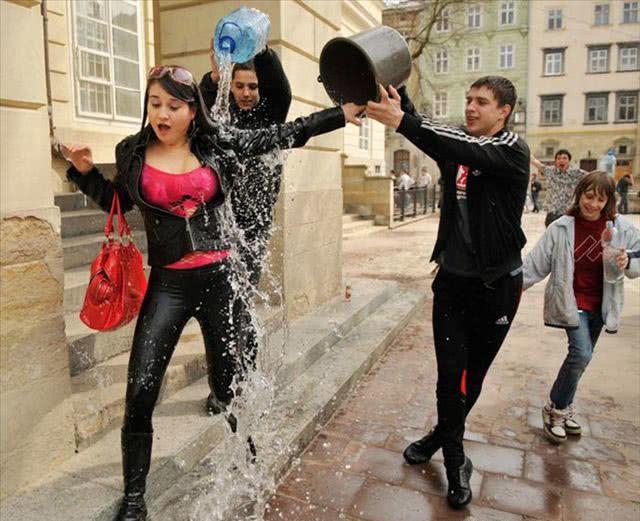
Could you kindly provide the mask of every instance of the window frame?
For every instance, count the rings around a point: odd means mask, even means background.
[[[627,24],[636,23],[640,22],[640,1],[636,0],[631,1],[627,1],[623,2],[622,11],[622,15],[621,24]],[[626,21],[625,18],[628,13],[631,15],[633,12],[635,15],[635,19]],[[633,5],[636,8],[632,8]]]
[[[565,54],[566,48],[543,48],[543,66],[542,77],[548,77],[561,76],[565,74]],[[549,72],[547,67],[548,63],[548,57],[554,55],[560,55],[560,72]]]
[[[627,43],[618,43],[618,49],[617,72],[629,72],[636,71],[640,70],[640,42],[631,42]],[[635,68],[622,68],[623,51],[627,50],[635,50]]]
[[[466,15],[467,19],[467,28],[472,29],[481,29],[483,25],[483,13],[482,4],[478,3],[476,4],[472,4],[467,7],[467,11]],[[470,25],[471,16],[478,21],[478,25]],[[471,15],[471,9],[478,10]]]
[[[609,2],[602,4],[596,4],[594,7],[594,25],[598,26],[605,25],[611,25],[611,11]],[[598,23],[598,7],[606,7],[606,21]],[[602,12],[601,15],[602,17]]]
[[[511,26],[516,25],[517,15],[517,3],[513,0],[502,0],[500,4],[500,8],[498,10],[498,26],[500,27]],[[508,22],[502,23],[502,17],[503,11],[508,15],[509,12],[512,12],[512,21]],[[512,8],[511,10],[505,9],[505,6],[508,6],[509,4]]]
[[[135,91],[135,89],[115,85],[115,59],[135,63],[132,59],[114,55],[113,32],[114,27],[129,34],[135,34],[128,29],[112,24],[112,5],[110,0],[106,0],[104,4],[106,9],[104,21],[87,16],[77,14],[75,1],[69,2],[68,30],[72,47],[70,55],[71,79],[74,110],[74,118],[84,121],[97,121],[119,125],[139,125],[144,111],[145,77],[146,62],[144,34],[144,4],[135,0],[122,0],[127,4],[133,6],[136,10],[136,33],[138,60],[138,76],[140,116],[136,117],[121,115],[117,113],[116,89]],[[111,114],[83,110],[81,99],[81,88],[80,83],[84,82],[107,85],[110,91],[109,101]],[[98,50],[78,44],[79,36],[77,16],[90,20],[105,24],[107,32],[107,51]],[[82,52],[104,57],[109,60],[109,81],[103,81],[99,78],[85,77],[82,73],[81,56]]]
[[[616,91],[615,107],[614,122],[617,123],[633,123],[638,122],[639,95],[640,91]],[[635,112],[634,119],[619,119],[620,101],[623,96],[629,96],[636,99],[635,100],[634,108]]]
[[[482,55],[481,48],[477,46],[467,47],[465,50],[465,72],[476,72],[482,69]],[[477,57],[477,68],[469,68],[469,61],[470,57],[474,62]],[[469,55],[471,51],[477,51],[477,53],[474,52],[473,55]]]
[[[372,129],[371,120],[366,117],[361,120],[361,124],[358,128],[358,150],[371,151],[371,137]]]
[[[539,126],[562,126],[563,117],[564,101],[564,94],[552,94],[548,95],[540,95],[540,111]],[[551,122],[545,121],[544,115],[545,111],[545,103],[551,101],[559,101],[558,113],[559,111],[559,122]]]
[[[449,66],[449,62],[448,49],[445,47],[441,47],[435,50],[434,57],[434,74],[440,75],[444,75],[450,72]],[[442,70],[438,70],[438,66],[442,65]]]
[[[506,43],[502,44],[498,44],[498,69],[504,70],[513,69],[516,67],[516,45],[513,43]],[[511,57],[511,66],[502,66],[501,61],[503,47],[505,48],[510,47],[511,51],[510,55]]]
[[[562,8],[552,8],[547,11],[547,30],[552,31],[559,30],[564,28],[563,23],[563,12]],[[552,13],[560,16],[552,18]],[[558,26],[554,26],[556,22],[560,22]],[[554,27],[551,27],[553,21]]]
[[[595,124],[604,124],[608,123],[609,91],[605,92],[593,92],[585,93],[585,103],[584,124],[594,125]],[[589,112],[590,108],[594,108],[589,106],[589,100],[596,100],[598,99],[600,100],[604,99],[604,119],[589,119]],[[598,107],[595,107],[596,111],[598,110]]]
[[[449,117],[449,100],[447,91],[434,91],[433,96],[433,115],[434,119],[444,119]],[[444,113],[438,114],[437,107],[442,108],[443,102],[445,110]],[[442,96],[445,96],[443,101]]]
[[[591,45],[587,47],[587,74],[598,74],[607,73],[611,72],[611,45]],[[594,70],[592,67],[592,61],[593,63],[592,54],[594,52],[598,52],[601,51],[606,51],[606,65],[604,70]],[[599,61],[602,58],[598,58]]]
[[[441,17],[436,21],[435,26],[435,33],[445,33],[451,30],[451,15],[449,7],[445,7],[441,12]]]

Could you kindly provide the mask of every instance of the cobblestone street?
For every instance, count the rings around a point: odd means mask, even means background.
[[[579,386],[576,403],[585,434],[560,446],[551,445],[542,435],[540,409],[566,353],[566,333],[542,326],[543,282],[530,289],[523,296],[515,322],[485,382],[483,393],[468,419],[465,448],[476,469],[473,476],[474,499],[469,508],[455,513],[446,505],[446,480],[440,451],[429,464],[411,467],[405,464],[401,454],[407,444],[423,436],[435,422],[436,367],[431,324],[431,297],[336,414],[321,430],[296,465],[281,482],[266,519],[270,521],[417,521],[436,520],[521,521],[530,519],[576,521],[624,521],[640,519],[640,281],[625,281],[625,305],[619,334],[601,336],[594,358]],[[437,219],[432,217],[391,231],[386,230],[344,242],[345,278],[358,276],[393,279],[413,288],[430,284],[432,266],[427,263],[437,228]],[[526,214],[524,220],[529,250],[542,232],[544,214]]]

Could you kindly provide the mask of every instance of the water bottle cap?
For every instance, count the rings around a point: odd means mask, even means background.
[[[610,229],[613,228],[613,222],[611,221],[607,221],[606,224],[606,228]]]
[[[236,43],[234,39],[229,36],[220,37],[218,42],[218,46],[220,50],[225,52],[232,53],[234,52],[236,47]]]

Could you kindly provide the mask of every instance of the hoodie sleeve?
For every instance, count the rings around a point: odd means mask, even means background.
[[[482,136],[478,137],[469,135],[460,128],[439,124],[424,116],[405,113],[397,131],[428,155],[459,163],[482,170],[483,174],[508,178],[529,179],[529,146],[513,132],[505,131],[494,137]]]
[[[552,256],[555,240],[554,235],[557,227],[552,225],[545,232],[530,252],[526,256],[523,262],[523,290],[525,290],[547,277],[551,271],[552,265]]]
[[[258,79],[260,95],[265,99],[269,113],[271,121],[277,123],[285,123],[292,99],[292,94],[289,82],[278,56],[273,50],[267,47],[263,52],[259,54],[254,58],[254,62]]]

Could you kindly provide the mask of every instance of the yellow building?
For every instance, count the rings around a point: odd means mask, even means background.
[[[61,238],[61,210],[55,204],[70,187],[64,177],[66,162],[51,157],[50,128],[63,143],[85,143],[91,146],[96,164],[114,165],[114,145],[139,129],[146,70],[156,63],[174,63],[188,67],[198,78],[209,69],[209,46],[217,19],[246,2],[223,0],[0,0],[1,46],[0,114],[1,250],[1,348],[0,391],[2,499],[74,454],[81,434],[72,404],[69,316],[65,335],[65,313],[70,295],[78,294],[77,288],[68,287],[73,277],[88,278],[88,265],[76,255],[78,237]],[[339,292],[342,285],[342,216],[341,155],[346,153],[346,162],[367,162],[373,170],[384,169],[384,130],[372,124],[364,134],[356,128],[314,138],[304,149],[291,152],[287,161],[275,220],[277,228],[273,240],[274,270],[283,288],[285,312],[288,317],[300,316]],[[293,99],[289,119],[332,105],[317,78],[320,50],[330,38],[362,31],[381,23],[382,0],[255,0],[250,5],[268,14],[271,20],[270,46],[279,54],[292,85]],[[126,348],[129,339],[125,336],[117,339]]]
[[[640,3],[621,0],[605,1],[596,0],[571,1],[540,1],[530,2],[529,63],[529,86],[527,124],[527,138],[533,155],[542,160],[551,160],[558,149],[569,149],[575,163],[587,170],[596,169],[598,160],[612,146],[618,161],[618,174],[632,170],[634,177],[640,174],[640,128],[638,121],[640,78]]]

